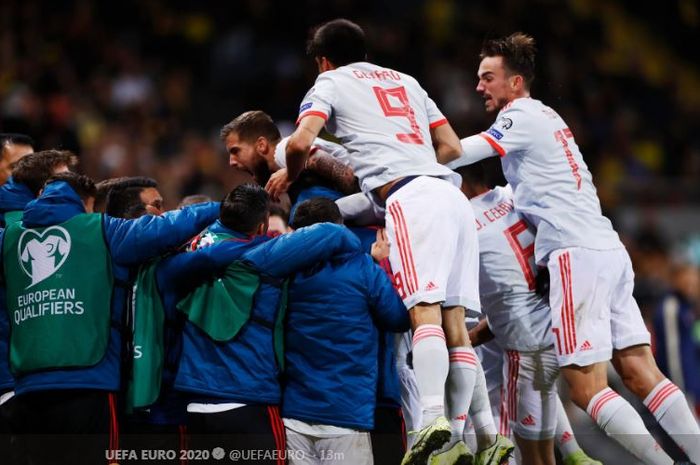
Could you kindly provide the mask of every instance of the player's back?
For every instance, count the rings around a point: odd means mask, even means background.
[[[500,112],[496,122],[485,134],[497,143],[505,152],[501,159],[505,177],[513,188],[516,208],[537,228],[536,258],[541,263],[552,250],[577,246],[602,250],[622,247],[621,243],[609,220],[603,216],[591,174],[575,141],[572,131],[555,111],[538,100],[530,98],[521,98],[513,101]]]
[[[319,74],[314,86],[306,95],[300,109],[300,118],[313,113],[327,119],[326,127],[329,132],[338,137],[349,153],[352,168],[360,180],[363,191],[368,192],[398,178],[413,175],[431,175],[451,179],[458,186],[458,182],[451,171],[437,162],[430,134],[430,128],[447,122],[435,104],[414,78],[406,74],[365,62],[358,62]]]
[[[514,209],[511,187],[499,187],[471,199],[476,219],[479,244],[479,260],[480,264],[479,283],[482,307],[489,321],[489,325],[497,336],[500,345],[508,349],[525,351],[542,349],[553,343],[551,332],[551,318],[546,299],[535,292],[535,275],[534,250],[535,230]]]

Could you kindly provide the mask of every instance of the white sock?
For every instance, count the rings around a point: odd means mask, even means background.
[[[667,378],[658,383],[644,400],[644,404],[655,417],[661,426],[686,454],[692,462],[700,463],[700,429],[689,407],[684,394],[679,388]]]
[[[449,348],[449,373],[447,378],[446,391],[446,412],[451,426],[452,436],[450,443],[454,443],[462,439],[465,424],[473,394],[476,379],[477,363],[478,359],[472,347],[464,346]]]
[[[606,434],[615,440],[633,455],[647,465],[673,465],[673,461],[656,442],[646,429],[640,416],[629,403],[608,387],[599,392],[592,398],[587,407],[587,412]]]
[[[557,424],[555,434],[555,441],[563,458],[564,458],[581,449],[574,435],[573,430],[563,405],[558,395],[557,396]]]
[[[438,417],[444,415],[445,387],[449,369],[448,352],[446,345],[445,337],[442,327],[435,325],[421,325],[414,331],[412,352],[413,356],[413,366],[422,409],[422,427],[429,425]]]
[[[497,431],[492,414],[488,391],[484,373],[481,364],[477,358],[477,367],[476,378],[473,395],[469,409],[469,415],[473,424],[475,434],[477,443],[477,450],[485,449],[494,443],[496,439]]]

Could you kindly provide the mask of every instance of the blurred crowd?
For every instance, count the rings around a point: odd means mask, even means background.
[[[460,136],[468,136],[491,124],[474,89],[479,47],[483,39],[522,29],[537,38],[541,60],[532,95],[555,106],[570,125],[596,179],[604,209],[617,221],[620,212],[630,208],[653,211],[631,229],[622,228],[637,272],[637,296],[649,323],[656,321],[656,340],[668,345],[668,321],[669,297],[679,298],[684,342],[689,336],[696,363],[700,363],[698,313],[700,235],[669,233],[657,211],[681,207],[685,223],[697,226],[700,170],[700,72],[696,61],[681,54],[681,44],[697,41],[700,12],[696,1],[684,0],[640,8],[637,3],[576,0],[496,1],[420,0],[371,2],[346,0],[281,2],[266,0],[195,2],[154,0],[118,2],[7,0],[0,5],[0,132],[26,133],[36,140],[37,149],[64,148],[78,154],[83,172],[96,179],[138,175],[156,178],[168,209],[175,207],[183,196],[203,193],[217,199],[230,189],[237,175],[227,164],[227,157],[218,136],[219,128],[243,111],[260,108],[274,117],[284,135],[290,133],[304,92],[316,73],[303,51],[309,27],[329,17],[346,16],[358,21],[369,32],[373,61],[415,75],[439,104]]]

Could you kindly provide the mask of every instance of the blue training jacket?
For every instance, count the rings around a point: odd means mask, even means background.
[[[697,336],[699,322],[696,316],[693,304],[687,298],[676,290],[665,295],[657,307],[653,316],[653,327],[655,343],[655,356],[659,369],[685,392],[692,395],[696,403],[700,406],[700,341]]]
[[[14,385],[14,378],[11,372],[9,364],[9,335],[10,325],[7,313],[5,298],[5,291],[4,286],[0,286],[0,393],[11,390]],[[20,211],[24,209],[27,203],[33,200],[34,196],[29,188],[21,183],[15,182],[11,176],[4,185],[0,186],[0,227],[5,227],[4,215],[8,212],[13,211]]]
[[[162,254],[183,243],[200,231],[218,216],[219,203],[208,203],[195,205],[158,216],[145,216],[135,220],[127,220],[103,215],[104,238],[111,258],[115,285],[112,294],[111,310],[112,320],[118,325],[111,328],[109,343],[104,358],[95,366],[88,368],[51,370],[27,374],[16,379],[15,391],[19,395],[27,392],[66,389],[91,389],[116,391],[120,388],[122,339],[120,334],[127,294],[127,288],[115,284],[119,282],[127,283],[129,276],[129,268]],[[23,214],[23,225],[27,227],[46,227],[64,222],[77,215],[85,212],[81,199],[66,182],[58,181],[47,185],[41,196],[27,205]],[[0,269],[2,269],[2,254],[0,254]]]
[[[264,278],[257,293],[251,319],[231,341],[216,342],[190,322],[185,323],[180,360],[174,385],[175,389],[189,394],[192,401],[213,403],[232,402],[251,404],[276,404],[280,402],[279,368],[274,351],[272,326],[276,320],[281,296],[281,279],[298,270],[325,259],[335,252],[349,250],[356,244],[356,239],[339,225],[323,224],[301,229],[297,232],[271,239],[263,236],[249,237],[226,228],[218,221],[209,228],[212,232],[229,234],[235,237],[195,251],[171,257],[159,265],[157,273],[158,286],[166,294],[175,295],[177,300],[206,279],[213,279],[235,260],[242,260],[254,267]],[[163,299],[167,302],[174,301],[171,297]]]
[[[282,416],[297,419],[304,421],[365,430],[373,429],[379,374],[379,330],[401,332],[406,331],[410,324],[404,305],[385,273],[362,248],[358,239],[352,251],[340,252],[293,277],[290,283],[285,336],[285,370],[283,388]]]

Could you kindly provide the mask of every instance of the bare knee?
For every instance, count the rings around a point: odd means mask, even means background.
[[[644,399],[660,381],[664,380],[664,376],[659,370],[654,359],[649,346],[644,345],[642,346],[637,346],[617,351],[613,355],[613,365],[627,388],[640,399]]]
[[[586,410],[592,398],[598,393],[607,387],[606,363],[597,363],[592,365],[583,367],[575,366],[574,365],[561,368],[561,373],[568,385],[571,399],[579,408]]]

